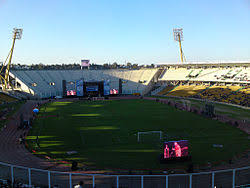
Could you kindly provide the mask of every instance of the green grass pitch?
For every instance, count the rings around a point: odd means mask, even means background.
[[[59,102],[48,103],[41,107],[40,112],[27,138],[29,148],[37,151],[35,155],[42,156],[46,155],[56,160],[71,161],[75,160],[79,162],[81,166],[86,166],[91,169],[150,169],[154,170],[159,169],[165,169],[166,165],[160,164],[159,159],[159,154],[162,153],[162,143],[154,140],[140,143],[137,142],[137,132],[142,131],[163,131],[165,141],[189,139],[189,151],[192,156],[192,160],[194,164],[204,164],[208,162],[217,163],[223,160],[227,160],[249,148],[249,142],[247,138],[247,134],[238,129],[228,125],[202,117],[192,113],[179,110],[167,105],[148,100],[137,99],[135,100],[117,100],[95,101]],[[212,144],[222,144],[224,148],[214,148]],[[40,149],[36,143],[36,136],[39,135],[39,141]],[[70,155],[67,154],[68,151],[77,151],[77,153]]]

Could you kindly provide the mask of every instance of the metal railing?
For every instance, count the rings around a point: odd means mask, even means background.
[[[67,187],[71,188],[75,185],[80,181],[83,181],[85,183],[85,187],[100,188],[148,188],[152,187],[163,188],[175,187],[192,188],[208,187],[212,188],[217,187],[244,187],[244,185],[250,184],[250,166],[241,168],[206,172],[183,174],[155,175],[117,175],[97,174],[93,174],[77,173],[53,171],[31,168],[9,164],[0,162],[0,179],[10,180],[13,183],[17,181],[24,183],[32,187],[33,185],[41,187],[48,187],[50,188],[56,185],[59,187]]]

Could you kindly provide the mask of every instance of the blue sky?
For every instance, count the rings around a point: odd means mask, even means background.
[[[5,59],[11,46],[12,28],[17,27],[23,28],[23,39],[16,42],[13,60],[13,63],[29,64],[36,63],[54,64],[57,63],[79,63],[81,59],[90,59],[91,63],[95,63],[99,64],[116,62],[120,63],[129,62],[141,64],[162,63],[168,63],[180,61],[178,45],[173,39],[172,29],[180,27],[183,28],[184,37],[183,46],[183,50],[188,61],[234,61],[238,60],[242,61],[246,61],[250,60],[250,0],[139,0],[58,0],[0,0],[0,62]]]

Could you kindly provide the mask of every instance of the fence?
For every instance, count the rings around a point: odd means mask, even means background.
[[[207,172],[184,174],[155,175],[115,175],[93,174],[74,173],[66,172],[51,171],[25,167],[8,164],[0,162],[0,179],[10,180],[13,183],[17,181],[26,184],[30,187],[33,185],[41,187],[48,187],[50,188],[56,185],[59,187],[67,187],[71,188],[75,185],[80,181],[84,181],[84,187],[89,188],[161,188],[201,188],[228,187],[245,187],[250,184],[250,166],[241,168],[225,170]]]

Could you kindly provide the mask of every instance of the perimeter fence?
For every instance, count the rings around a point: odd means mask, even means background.
[[[84,188],[202,188],[217,188],[224,187],[222,188],[250,187],[250,166],[241,168],[206,172],[183,174],[155,175],[117,175],[95,174],[76,173],[52,171],[24,167],[0,162],[0,180],[9,180],[13,184],[16,182],[21,182],[29,187],[39,187],[41,188],[46,187],[50,188],[55,187],[64,188],[72,188],[82,180],[84,183]]]

